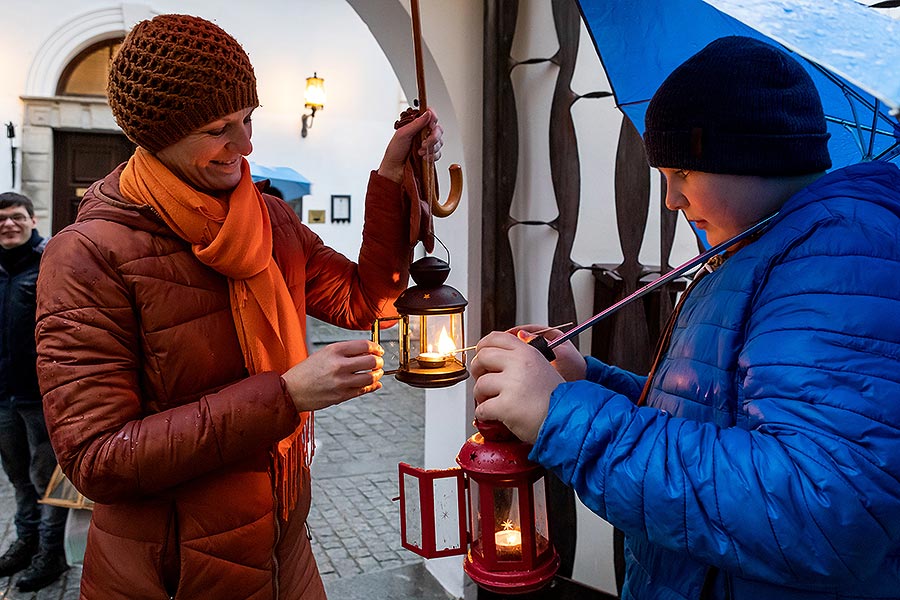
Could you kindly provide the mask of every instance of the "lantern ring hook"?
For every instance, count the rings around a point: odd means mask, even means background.
[[[450,260],[451,256],[448,248],[436,234],[432,234],[433,239],[437,241],[444,249],[447,255],[447,261],[448,268],[450,265]],[[431,253],[426,252],[426,254],[433,254],[433,252]]]

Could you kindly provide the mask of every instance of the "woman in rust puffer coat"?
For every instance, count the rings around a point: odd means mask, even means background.
[[[111,108],[121,128],[139,146],[132,158],[86,192],[76,222],[55,236],[46,247],[38,288],[38,371],[51,438],[63,471],[83,494],[96,502],[85,555],[81,594],[85,599],[323,599],[325,595],[306,533],[305,521],[310,504],[311,412],[380,388],[382,349],[366,340],[335,343],[307,358],[304,334],[306,313],[345,328],[366,329],[378,315],[393,312],[392,302],[405,287],[411,247],[408,214],[399,185],[414,135],[427,126],[432,132],[417,152],[438,157],[442,131],[430,111],[396,132],[369,183],[363,239],[358,265],[323,244],[281,200],[262,194],[252,182],[245,157],[251,150],[251,114],[258,104],[255,77],[247,55],[232,37],[204,19],[181,15],[163,15],[136,25],[112,63],[108,90]]]

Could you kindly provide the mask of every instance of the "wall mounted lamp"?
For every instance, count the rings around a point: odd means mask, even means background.
[[[15,187],[16,173],[16,151],[17,149],[14,143],[16,135],[14,123],[10,122],[6,123],[6,134],[10,144],[12,178],[11,187]]]
[[[315,72],[313,76],[306,79],[305,100],[305,108],[311,111],[302,115],[302,123],[301,136],[306,138],[308,130],[312,128],[314,116],[318,110],[323,110],[325,105],[326,98],[324,86],[324,79],[317,76]]]

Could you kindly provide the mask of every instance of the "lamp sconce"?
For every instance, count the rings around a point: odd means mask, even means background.
[[[317,76],[315,72],[313,76],[306,79],[305,100],[305,108],[311,111],[302,115],[302,121],[301,136],[305,138],[308,134],[308,130],[312,128],[314,117],[317,111],[324,109],[326,99],[324,85],[324,79]]]
[[[14,125],[11,121],[6,124],[6,135],[9,140],[10,145],[12,178],[11,187],[15,187],[16,173],[16,150],[18,149],[14,144],[16,134]]]

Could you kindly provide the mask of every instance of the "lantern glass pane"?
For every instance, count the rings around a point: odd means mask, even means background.
[[[522,526],[519,505],[519,490],[515,487],[499,487],[494,489],[494,533],[496,553],[498,561],[522,561]]]
[[[461,479],[455,477],[437,479],[433,480],[435,537],[435,549],[439,551],[450,549],[457,549],[461,547],[460,532],[460,520],[465,516],[459,514],[459,487]]]
[[[418,478],[408,473],[404,473],[403,478],[404,485],[405,505],[406,541],[417,548],[422,549],[423,540],[422,527],[421,502]]]
[[[549,548],[549,532],[545,486],[545,479],[542,477],[533,483],[534,511],[534,524],[536,536],[536,546],[537,554],[541,554]]]
[[[425,320],[425,316],[421,315],[410,315],[405,319],[408,319],[409,325],[408,339],[410,356],[413,358],[421,353],[421,334]]]
[[[410,353],[409,342],[411,337],[410,332],[410,317],[407,315],[402,315],[400,322],[399,342],[400,352],[399,364],[401,368],[405,368],[409,364]],[[415,319],[418,317],[412,317]]]
[[[408,360],[415,360],[418,367],[424,368],[457,365],[462,368],[465,359],[462,353],[456,353],[455,349],[464,347],[463,338],[463,326],[461,313],[436,315],[412,315],[408,317],[409,322],[408,349]]]
[[[443,354],[451,354],[455,349],[463,347],[461,340],[461,332],[458,326],[459,319],[452,318],[459,315],[451,314],[447,315],[435,315],[423,316],[424,325],[421,337],[421,347],[424,352],[437,352]]]
[[[465,330],[462,312],[449,315],[450,319],[450,333],[452,336],[457,348],[464,348],[465,346],[464,332]],[[466,352],[455,354],[455,358],[464,365],[466,364]]]
[[[470,526],[472,537],[470,545],[471,551],[481,556],[484,554],[482,537],[481,532],[481,515],[479,485],[475,479],[469,478],[469,513],[471,521]]]

